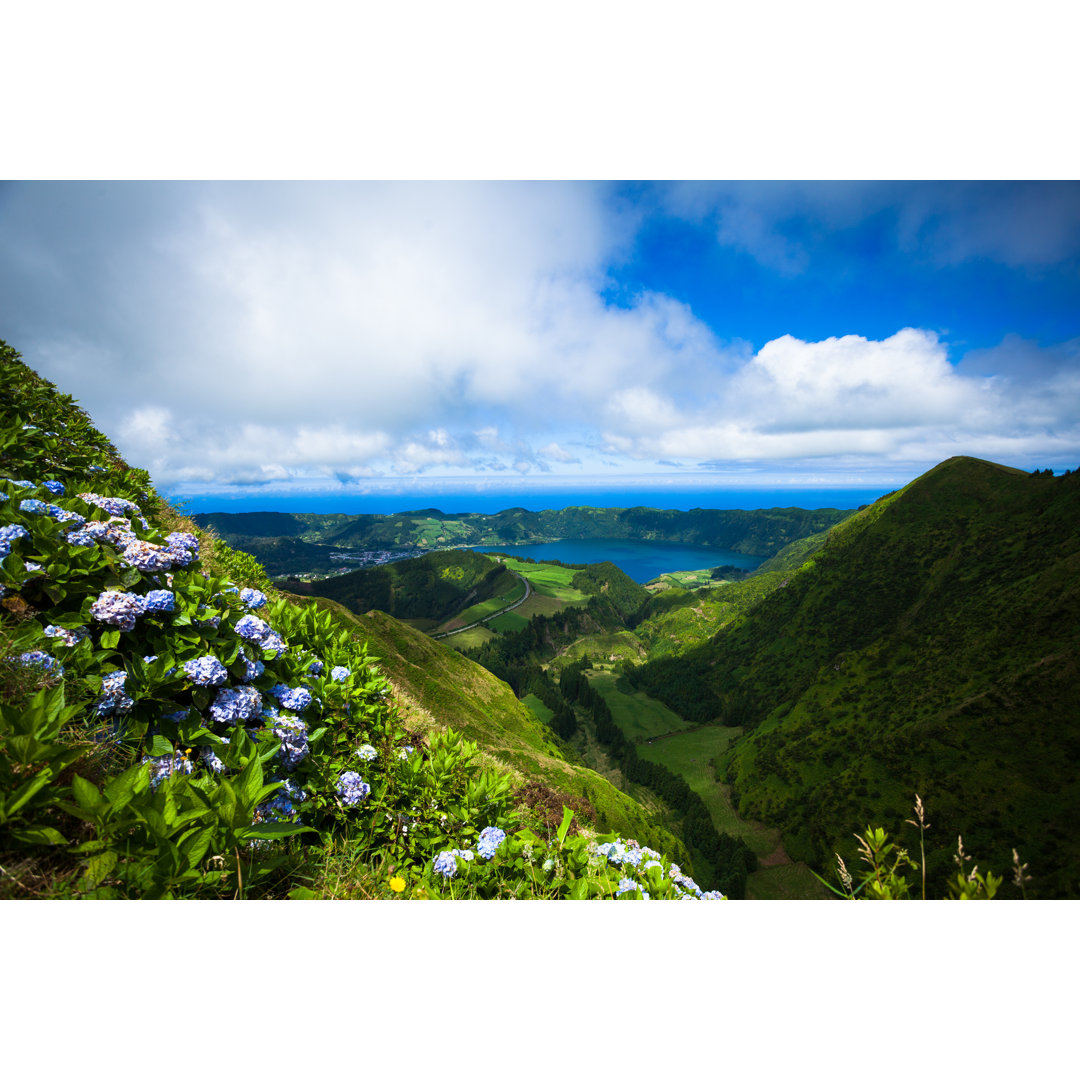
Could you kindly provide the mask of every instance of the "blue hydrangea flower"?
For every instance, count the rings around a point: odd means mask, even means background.
[[[11,543],[15,540],[29,538],[29,533],[24,526],[14,524],[11,524],[0,527],[0,558],[6,557],[11,552]]]
[[[208,746],[203,746],[200,751],[200,759],[213,773],[222,773],[225,769],[225,765],[217,756],[212,747]]]
[[[704,900],[722,900],[727,898],[720,891],[710,891],[708,892],[702,892],[697,899]]]
[[[259,609],[268,603],[267,597],[261,591],[250,588],[245,588],[240,591],[240,599],[251,610]]]
[[[102,697],[98,699],[95,709],[98,716],[123,715],[130,712],[136,702],[124,692],[127,675],[126,671],[114,671],[105,675],[102,681]]]
[[[216,721],[234,726],[241,720],[253,720],[258,717],[262,702],[261,695],[253,687],[244,686],[234,689],[220,689],[210,707],[211,716]]]
[[[99,598],[91,605],[90,614],[95,620],[118,626],[122,631],[131,631],[134,627],[136,619],[145,612],[145,602],[143,598],[134,594],[117,591],[107,591],[100,594]]]
[[[454,877],[457,871],[457,863],[453,852],[449,851],[444,851],[435,857],[433,864],[433,868],[435,872],[440,874],[446,879],[450,879]]]
[[[369,762],[375,760],[378,756],[375,748],[369,744],[365,744],[356,751],[356,756],[363,761]]]
[[[186,662],[183,666],[183,670],[190,680],[197,685],[204,686],[221,686],[226,681],[228,674],[227,670],[215,656],[205,656]]]
[[[85,627],[79,627],[74,630],[70,630],[54,625],[49,625],[44,630],[45,636],[56,639],[57,643],[69,647],[75,646],[89,634]]]
[[[282,707],[297,712],[301,712],[311,704],[312,696],[309,690],[303,687],[292,688],[282,684],[276,684],[270,692],[277,698]]]
[[[67,533],[66,538],[67,542],[74,546],[91,547],[95,546],[96,541],[93,535],[85,529],[80,529]]]
[[[415,752],[415,748],[412,745],[402,747],[398,751],[398,758],[401,760],[407,760]]]
[[[640,891],[642,898],[646,900],[650,898],[649,893],[645,890],[636,882],[628,878],[621,878],[616,892],[616,896],[620,896],[627,892]]]
[[[120,517],[138,513],[139,509],[135,503],[116,497],[107,497],[89,493],[80,493],[77,497],[101,509],[113,516]]]
[[[65,487],[61,482],[53,480],[46,480],[43,485],[54,495],[62,497],[65,493]]]
[[[279,717],[275,722],[272,729],[274,734],[281,741],[280,752],[285,758],[287,767],[293,768],[309,755],[307,727],[300,719],[285,717]]]
[[[35,486],[31,481],[10,479],[7,482],[22,489],[33,489]]]
[[[125,546],[121,554],[122,561],[126,564],[142,571],[154,572],[172,569],[173,560],[170,552],[162,546],[141,540],[135,539]]]
[[[17,660],[22,666],[40,666],[46,673],[51,674],[63,675],[63,668],[55,658],[39,649],[22,653]]]
[[[150,779],[151,788],[156,788],[161,781],[174,773],[185,774],[190,774],[192,770],[192,762],[179,751],[172,755],[167,755],[160,757],[143,757],[142,764],[149,764],[151,772]]]
[[[261,676],[265,670],[265,666],[262,661],[257,661],[253,662],[244,656],[245,672],[242,681],[249,682]]]
[[[345,681],[350,676],[350,670],[348,667],[340,666],[334,666],[331,671],[331,677],[334,681],[341,682]]]
[[[317,677],[321,674],[325,666],[323,661],[315,659],[308,667],[307,674],[312,676]]]
[[[187,567],[199,554],[199,543],[197,538],[192,534],[184,532],[172,532],[166,538],[166,544],[174,566]]]
[[[20,505],[20,509],[33,514],[40,515],[45,513],[46,505],[43,501],[33,498],[22,499]]]
[[[286,647],[284,640],[266,623],[256,616],[248,614],[244,616],[236,623],[235,630],[239,636],[254,643],[264,650],[269,650],[279,653],[285,651]]]
[[[147,612],[160,613],[172,613],[175,609],[175,596],[170,590],[157,589],[148,591],[145,598]]]
[[[340,778],[336,789],[343,802],[348,806],[357,806],[367,798],[371,791],[370,784],[364,782],[358,773],[350,771],[343,774]]]
[[[488,860],[492,858],[507,836],[501,828],[493,826],[488,826],[481,832],[476,849],[483,859]]]

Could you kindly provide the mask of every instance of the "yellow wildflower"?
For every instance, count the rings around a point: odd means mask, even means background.
[[[404,891],[406,884],[405,879],[399,876],[390,877],[389,883],[392,890],[397,893]]]

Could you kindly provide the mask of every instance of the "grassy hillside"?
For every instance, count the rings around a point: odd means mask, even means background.
[[[1030,864],[1040,896],[1080,896],[1080,842],[1075,831],[1080,795],[1075,766],[1080,760],[1080,669],[1080,475],[1033,476],[977,459],[953,458],[832,529],[820,551],[779,588],[704,645],[642,669],[640,684],[678,709],[681,701],[705,701],[709,712],[749,730],[721,759],[721,778],[732,782],[740,813],[781,827],[792,855],[824,866],[836,850],[853,855],[850,837],[872,820],[897,825],[910,817],[914,792],[921,794],[938,838],[963,834],[966,849],[997,868],[1008,866],[1014,846]],[[949,866],[949,852],[942,852],[933,868],[940,876]]]
[[[449,727],[478,743],[497,762],[512,769],[521,785],[554,793],[555,798],[572,804],[602,832],[615,831],[668,851],[685,866],[690,861],[680,843],[633,799],[573,759],[565,747],[527,705],[517,699],[509,687],[484,669],[443,644],[379,611],[357,617],[339,607],[336,613],[356,627],[392,685],[410,726],[440,730]],[[313,602],[321,608],[333,606],[318,597]]]
[[[489,750],[426,717],[421,703],[444,685],[423,671],[442,656],[466,663],[445,648],[412,665],[413,696],[400,706],[367,651],[370,637],[328,611],[277,594],[259,563],[198,529],[155,495],[146,472],[129,467],[73,401],[21,363],[16,352],[0,341],[0,897],[391,897],[709,898],[681,870],[630,837],[573,830],[589,809],[576,790],[595,796],[596,817],[649,828],[644,811],[554,754],[542,727],[491,681],[469,684],[460,703],[450,694],[434,704],[492,742]],[[379,646],[405,663],[411,649],[437,646],[386,620]],[[540,780],[544,768],[574,776],[566,795]],[[666,845],[672,839],[655,829],[642,834]]]

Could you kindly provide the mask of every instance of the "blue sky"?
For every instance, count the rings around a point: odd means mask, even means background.
[[[952,454],[970,454],[1025,468],[1080,466],[1080,185],[1073,183],[750,183],[20,183],[0,185],[0,333],[35,368],[77,398],[132,462],[148,467],[161,491],[179,497],[351,497],[370,492],[515,492],[559,489],[894,488]]]

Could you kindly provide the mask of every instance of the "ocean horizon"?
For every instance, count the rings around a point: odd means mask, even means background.
[[[490,493],[436,491],[405,495],[381,493],[350,496],[329,495],[247,496],[198,495],[170,498],[171,502],[188,514],[264,512],[298,513],[395,514],[433,508],[447,514],[476,513],[492,514],[515,507],[533,511],[579,506],[606,508],[642,507],[688,511],[694,509],[752,510],[779,507],[855,509],[889,492],[892,488],[787,488],[673,489],[590,489],[542,490]]]

